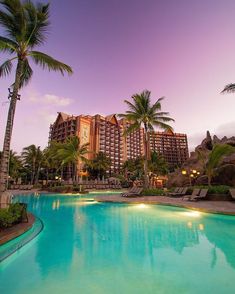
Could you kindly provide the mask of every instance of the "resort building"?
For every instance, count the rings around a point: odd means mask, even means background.
[[[183,163],[188,159],[189,155],[187,137],[185,134],[175,133],[169,130],[170,131],[162,132],[154,132],[149,134],[150,150],[151,151],[156,151],[157,153],[162,155],[168,164],[170,169],[172,170],[178,167],[182,166]]]
[[[105,153],[112,161],[112,164],[108,174],[119,173],[125,161],[129,159],[134,159],[144,154],[144,132],[142,128],[134,131],[126,136],[124,136],[124,132],[131,124],[123,119],[118,120],[116,115],[102,116],[98,114],[94,116],[84,115],[74,116],[59,112],[56,120],[50,127],[49,142],[53,140],[60,142],[64,142],[69,136],[79,136],[81,144],[89,143],[89,149],[90,153],[87,156],[88,159],[92,159],[96,153],[101,152]],[[187,135],[175,133],[169,131],[167,132],[156,132],[149,134],[149,151],[155,151],[162,155],[172,169],[183,164],[188,158],[188,150]]]

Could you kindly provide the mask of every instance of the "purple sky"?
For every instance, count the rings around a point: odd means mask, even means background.
[[[167,97],[162,105],[164,110],[169,112],[176,121],[173,126],[176,132],[182,132],[188,134],[190,149],[198,144],[208,130],[219,135],[235,136],[235,94],[225,95],[219,94],[225,84],[235,81],[235,0],[160,0],[73,0],[61,1],[51,0],[51,28],[47,43],[39,49],[72,66],[75,74],[71,77],[63,77],[56,73],[48,73],[35,66],[33,81],[21,92],[22,98],[17,107],[12,144],[12,148],[17,151],[32,143],[43,147],[47,144],[49,125],[55,118],[58,111],[74,114],[105,114],[125,112],[124,99],[129,99],[133,94],[148,88],[152,93],[152,102],[162,96]],[[1,146],[7,110],[7,89],[13,80],[13,75],[6,79],[1,79],[0,96],[0,118]],[[1,55],[0,59],[1,63],[6,57]]]

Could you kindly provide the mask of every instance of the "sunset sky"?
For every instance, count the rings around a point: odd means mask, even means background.
[[[227,83],[235,82],[235,0],[229,0],[124,0],[51,0],[51,27],[47,43],[39,49],[72,66],[75,74],[71,77],[63,77],[56,73],[49,73],[34,66],[33,80],[21,93],[21,100],[17,106],[12,144],[12,149],[20,152],[23,147],[34,144],[45,147],[48,140],[49,125],[53,122],[58,112],[62,111],[71,114],[94,114],[98,113],[106,115],[125,111],[124,99],[130,99],[131,95],[148,88],[152,93],[152,102],[162,96],[166,97],[162,104],[163,110],[168,111],[176,121],[173,125],[175,131],[188,134],[190,149],[199,144],[208,129],[220,137],[224,135],[230,136],[235,135],[235,94],[220,95],[220,92]],[[0,80],[0,144],[2,144],[8,107],[7,98],[9,85],[13,82],[13,73],[9,78]],[[6,56],[1,55],[0,60],[2,64]]]

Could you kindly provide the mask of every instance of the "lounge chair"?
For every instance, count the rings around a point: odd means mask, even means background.
[[[134,193],[138,187],[132,187],[129,191],[121,193],[121,197],[122,195],[123,197],[127,194],[132,193]]]
[[[200,194],[196,196],[191,198],[191,199],[188,200],[192,201],[197,201],[203,199],[205,199],[206,195],[207,197],[208,189],[201,189],[200,193],[198,193]]]
[[[185,196],[188,190],[188,187],[185,187],[178,190],[180,191],[175,193],[171,193],[168,195],[176,197],[179,196],[177,197],[184,196]]]
[[[197,188],[195,189],[194,189],[191,195],[186,195],[182,197],[182,200],[190,200],[190,199],[195,197],[199,195],[200,191],[201,190]]]
[[[230,194],[232,197],[234,201],[235,199],[235,188],[231,189],[229,189]]]
[[[176,195],[174,194],[179,192],[181,188],[177,187],[176,187],[173,192],[168,193],[169,196],[174,195]]]
[[[172,192],[167,195],[171,196],[180,196],[184,189],[183,187],[179,188],[176,188],[175,191]]]
[[[126,193],[126,194],[122,196],[124,197],[135,197],[140,196],[142,191],[143,191],[143,188],[141,188],[137,187],[135,191],[130,193]]]

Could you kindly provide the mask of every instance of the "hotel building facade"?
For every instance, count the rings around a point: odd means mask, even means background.
[[[144,154],[144,130],[141,128],[132,132],[126,136],[124,136],[124,132],[130,124],[123,119],[118,120],[116,115],[102,116],[97,114],[93,116],[87,115],[83,115],[75,116],[59,112],[56,121],[50,126],[49,143],[52,141],[63,142],[69,137],[74,136],[79,136],[81,144],[89,143],[89,153],[86,158],[91,159],[99,152],[103,152],[111,159],[112,163],[111,167],[108,173],[119,173],[125,161],[129,159],[134,159]],[[175,133],[169,131],[167,132],[154,132],[149,134],[149,151],[155,151],[163,156],[171,169],[182,165],[188,158],[188,150],[187,135]]]

